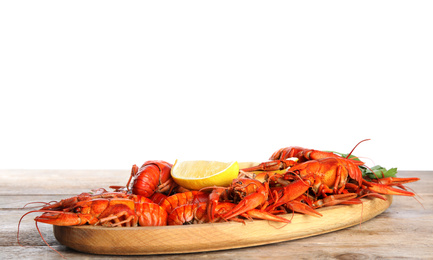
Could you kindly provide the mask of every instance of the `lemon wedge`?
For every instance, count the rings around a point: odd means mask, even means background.
[[[202,161],[180,161],[176,160],[171,170],[171,174],[176,183],[185,188],[193,190],[198,190],[206,187],[217,186],[229,186],[233,180],[237,178],[239,173],[239,166],[237,162],[232,162]]]

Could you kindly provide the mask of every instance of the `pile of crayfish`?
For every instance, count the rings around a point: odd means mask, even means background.
[[[253,167],[241,169],[238,176],[229,187],[209,187],[199,190],[188,190],[178,185],[171,177],[172,164],[161,160],[147,161],[140,167],[133,165],[127,186],[110,186],[111,191],[101,188],[72,197],[55,202],[46,203],[42,208],[28,212],[24,216],[33,212],[44,213],[35,218],[36,223],[40,222],[60,226],[83,225],[87,224],[116,227],[179,225],[236,221],[242,222],[253,219],[261,219],[286,223],[290,223],[290,219],[281,215],[295,212],[320,217],[321,213],[317,211],[318,208],[340,204],[362,204],[361,198],[366,197],[378,198],[386,200],[385,194],[409,196],[415,196],[403,184],[420,180],[417,178],[399,178],[378,176],[373,179],[363,176],[360,167],[366,167],[364,163],[357,158],[349,155],[344,157],[336,153],[296,147],[287,147],[274,152],[268,161]],[[263,178],[255,178],[257,172],[265,173]]]

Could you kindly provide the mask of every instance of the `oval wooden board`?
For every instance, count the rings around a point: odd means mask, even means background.
[[[264,220],[247,221],[246,224],[235,222],[201,224],[178,226],[148,227],[119,227],[115,228],[92,226],[54,226],[54,233],[57,240],[62,244],[78,251],[95,254],[122,255],[176,254],[239,248],[286,241],[322,234],[342,229],[359,224],[377,216],[388,208],[392,202],[392,196],[388,195],[386,201],[379,199],[362,199],[364,204],[352,205],[341,205],[322,208],[318,210],[324,216],[314,217],[294,213],[292,222],[288,224],[272,222]],[[292,214],[282,215],[283,217],[292,218]]]

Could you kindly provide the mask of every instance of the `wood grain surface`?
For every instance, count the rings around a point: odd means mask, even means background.
[[[200,259],[335,259],[432,259],[433,253],[433,222],[433,171],[400,171],[398,177],[420,177],[421,181],[406,185],[416,192],[418,196],[414,198],[410,197],[394,196],[391,206],[378,216],[368,221],[363,221],[361,225],[357,225],[337,231],[301,239],[258,246],[227,250],[182,254],[169,254],[138,256],[97,255],[79,252],[61,244],[55,238],[52,225],[42,224],[38,225],[42,234],[49,244],[69,259],[181,259],[185,260]],[[27,203],[33,201],[46,201],[57,200],[99,187],[107,187],[111,185],[125,185],[130,173],[126,170],[0,170],[0,223],[2,230],[0,234],[0,259],[62,259],[59,255],[46,246],[38,234],[33,219],[37,214],[31,214],[23,219],[20,230],[20,241],[24,248],[17,243],[17,228],[19,219],[30,208],[21,208]]]

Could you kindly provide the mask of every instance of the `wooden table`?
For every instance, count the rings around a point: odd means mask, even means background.
[[[239,249],[178,255],[128,256],[130,257],[90,255],[78,252],[59,244],[54,237],[51,225],[39,224],[40,229],[44,237],[49,244],[68,258],[105,259],[219,259],[223,258],[232,259],[269,259],[287,257],[294,259],[370,259],[384,258],[391,259],[400,258],[433,259],[433,194],[431,190],[433,186],[433,171],[400,171],[398,177],[420,177],[421,181],[407,185],[417,192],[420,203],[412,197],[394,196],[393,204],[382,214],[371,220],[350,228],[318,236],[291,241],[261,246]],[[125,185],[129,176],[129,170],[0,170],[0,214],[1,220],[0,247],[0,259],[15,259],[19,258],[44,259],[60,259],[59,255],[46,246],[41,239],[35,227],[33,219],[37,214],[33,214],[23,219],[20,231],[20,241],[25,247],[19,246],[17,242],[17,226],[19,218],[30,209],[21,208],[28,202],[37,201],[47,202],[73,196],[82,192],[101,187],[106,188],[111,185]]]

